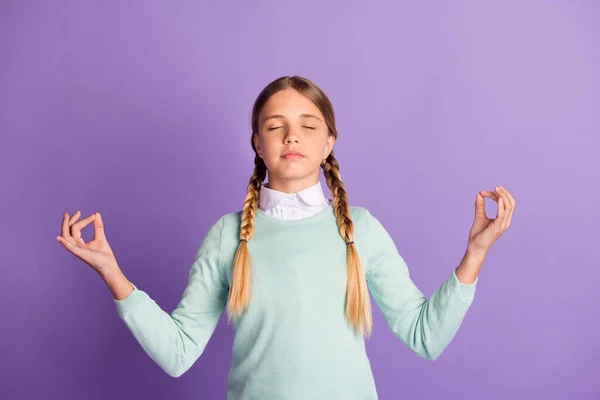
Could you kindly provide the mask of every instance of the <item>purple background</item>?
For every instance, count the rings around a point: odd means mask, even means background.
[[[503,184],[518,202],[511,226],[493,247],[483,266],[475,300],[457,336],[436,362],[428,362],[411,353],[392,333],[375,307],[374,333],[367,345],[380,399],[599,399],[598,287],[599,191],[600,7],[598,2],[505,1],[492,3],[459,1],[418,4],[409,1],[374,3],[319,1],[283,2],[133,2],[101,1],[26,2],[13,0],[0,3],[0,66],[1,280],[0,399],[224,399],[234,331],[223,318],[200,359],[179,380],[169,377],[148,357],[118,317],[110,292],[95,272],[57,243],[63,212],[102,213],[110,243],[125,274],[169,313],[179,303],[195,253],[209,226],[222,214],[240,210],[253,166],[249,136],[251,105],[262,88],[278,76],[299,74],[315,81],[327,93],[335,107],[339,132],[335,148],[351,204],[367,207],[388,229],[409,266],[413,280],[428,297],[460,262],[473,217],[475,193]],[[485,210],[494,218],[497,205],[488,199]],[[92,233],[88,226],[83,238],[90,241]]]

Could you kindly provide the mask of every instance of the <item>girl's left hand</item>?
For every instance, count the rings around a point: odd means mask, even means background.
[[[475,208],[475,216],[473,224],[469,233],[467,252],[474,254],[480,254],[485,255],[495,242],[510,225],[512,216],[516,203],[510,192],[501,186],[496,186],[495,192],[485,191],[479,192],[476,197]],[[485,213],[484,202],[484,197],[489,197],[498,203],[498,211],[495,219],[488,219]]]

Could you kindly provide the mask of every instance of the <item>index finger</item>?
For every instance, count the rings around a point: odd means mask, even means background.
[[[497,202],[499,198],[498,194],[494,192],[488,191],[483,190],[483,191],[478,192],[480,193],[485,197],[489,197],[493,199],[493,200]]]
[[[84,219],[79,221],[71,226],[72,237],[76,240],[80,238],[81,238],[81,230],[86,226],[95,218],[95,214],[93,214]]]

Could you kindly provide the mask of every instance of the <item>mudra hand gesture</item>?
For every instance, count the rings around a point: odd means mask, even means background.
[[[510,225],[516,202],[508,190],[501,186],[497,186],[493,192],[489,191],[482,191],[477,194],[475,205],[475,215],[473,225],[469,233],[468,248],[468,253],[485,256],[491,247],[495,242],[506,230]],[[489,197],[498,203],[498,211],[495,219],[491,219],[486,216],[484,205],[485,197]]]
[[[90,266],[99,274],[102,276],[114,268],[118,266],[112,250],[106,239],[104,231],[104,225],[100,213],[95,213],[82,220],[77,221],[81,214],[78,210],[71,218],[67,212],[63,216],[61,235],[56,237],[57,241],[63,244],[66,249]],[[86,243],[81,236],[81,230],[93,221],[94,231],[94,239]]]

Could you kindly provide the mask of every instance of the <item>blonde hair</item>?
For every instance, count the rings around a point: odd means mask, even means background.
[[[240,317],[250,302],[250,263],[247,242],[253,234],[254,219],[258,204],[260,189],[266,177],[267,168],[263,160],[257,153],[252,137],[258,133],[258,119],[261,111],[270,96],[283,89],[293,88],[313,102],[323,114],[329,133],[337,139],[334,111],[329,99],[319,87],[308,79],[298,76],[285,76],[277,79],[266,86],[256,99],[252,113],[252,130],[251,145],[255,153],[255,167],[247,188],[242,211],[239,236],[240,240],[235,257],[227,303],[228,321]],[[340,176],[339,165],[332,150],[327,158],[321,163],[327,183],[332,195],[332,203],[340,235],[347,244],[347,283],[345,313],[347,321],[358,332],[367,337],[371,334],[372,319],[370,302],[362,264],[357,250],[353,242],[354,225],[350,217],[350,210],[345,188]]]

